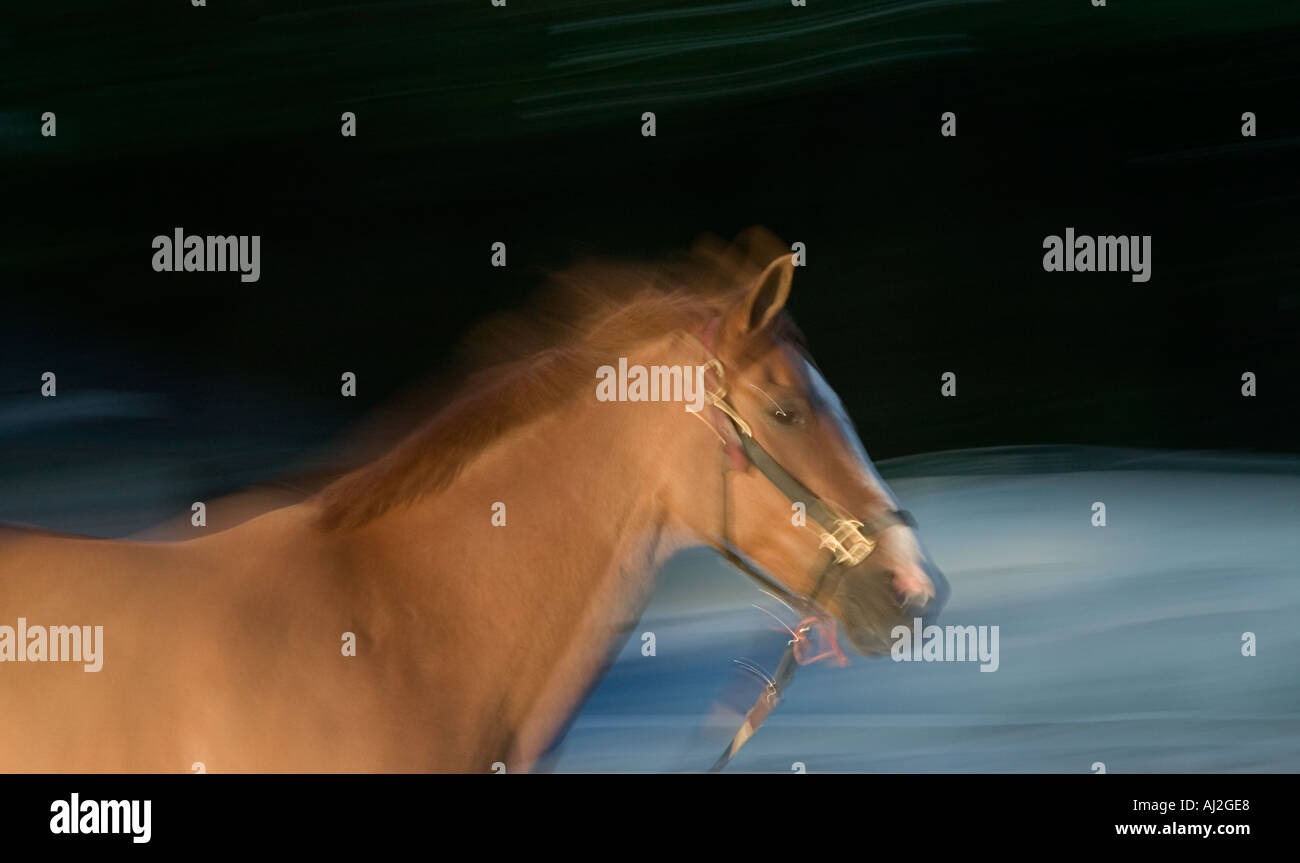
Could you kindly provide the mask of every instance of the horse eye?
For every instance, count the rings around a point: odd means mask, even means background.
[[[773,418],[778,422],[785,425],[797,425],[803,423],[803,417],[799,412],[789,407],[778,407],[773,409],[772,414]]]

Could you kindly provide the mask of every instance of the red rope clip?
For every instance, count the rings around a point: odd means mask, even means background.
[[[841,667],[849,665],[848,660],[838,644],[836,622],[831,618],[823,616],[805,618],[795,629],[795,636],[791,643],[796,661],[801,665],[807,665],[823,660],[827,660],[834,666]]]

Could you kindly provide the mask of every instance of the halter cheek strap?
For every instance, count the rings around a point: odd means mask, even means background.
[[[711,374],[714,379],[713,388],[705,393],[705,400],[708,405],[709,422],[723,444],[726,466],[735,471],[744,471],[748,463],[740,435],[744,433],[752,434],[752,429],[732,410],[728,412],[729,404],[725,400],[725,369],[715,353],[715,346],[722,321],[722,317],[714,317],[705,327],[700,340],[706,354],[706,378]]]

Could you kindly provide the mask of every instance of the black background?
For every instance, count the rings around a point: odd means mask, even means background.
[[[181,1],[120,7],[52,1],[17,10],[4,22],[0,126],[5,224],[0,246],[0,398],[38,412],[40,372],[57,370],[61,395],[87,390],[161,394],[169,406],[163,418],[88,417],[69,435],[10,430],[0,442],[0,473],[66,457],[73,443],[85,459],[129,458],[150,449],[231,451],[192,466],[213,491],[277,472],[438,370],[474,320],[520,303],[552,268],[590,251],[647,256],[682,248],[705,231],[730,236],[756,223],[809,248],[790,306],[875,459],[952,448],[1039,443],[1293,451],[1300,265],[1297,261],[1300,15],[1294,3],[894,3],[599,3],[377,3],[220,3],[197,9]],[[235,274],[154,274],[150,240],[179,226],[189,233],[262,235],[262,280],[244,285]],[[1069,226],[1084,234],[1152,234],[1153,278],[1143,284],[1121,274],[1044,273],[1042,239]],[[359,373],[359,398],[339,398],[341,371]],[[939,398],[941,372],[958,373],[959,398]],[[508,243],[509,268],[489,267],[490,244]],[[1242,399],[1240,377],[1248,369],[1259,377],[1259,397]],[[339,114],[357,113],[358,138],[339,136]],[[57,112],[58,137],[39,136],[40,114]],[[1258,115],[1258,138],[1240,136],[1242,111]],[[958,115],[958,137],[939,136],[942,112]],[[644,110],[657,112],[658,137],[640,136]],[[652,16],[602,26],[573,25],[644,12]]]

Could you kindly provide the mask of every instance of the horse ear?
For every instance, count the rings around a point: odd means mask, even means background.
[[[784,307],[789,295],[793,277],[793,254],[785,254],[772,261],[752,283],[745,293],[742,300],[729,316],[732,330],[742,336],[759,332],[771,322]]]

